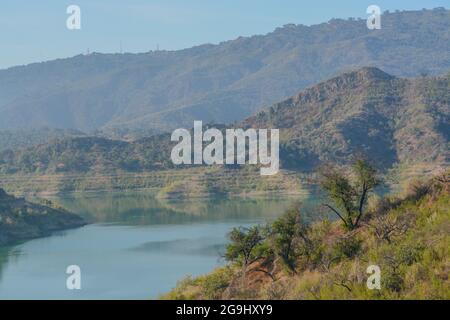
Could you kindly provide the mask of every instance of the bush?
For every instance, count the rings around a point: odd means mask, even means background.
[[[229,268],[225,268],[217,269],[212,273],[208,275],[204,276],[200,279],[202,296],[207,299],[220,299],[223,293],[228,287],[232,278],[232,273]]]
[[[337,242],[333,249],[335,257],[341,258],[346,258],[350,259],[354,257],[359,253],[361,249],[361,245],[362,241],[358,239],[354,236],[349,236],[341,239]]]
[[[301,256],[308,258],[310,254],[310,249],[311,245],[308,236],[308,228],[302,223],[299,210],[298,208],[293,208],[279,218],[272,224],[269,232],[270,234],[269,238],[270,246],[277,256],[281,258],[283,265],[287,268],[289,272],[296,273],[296,269],[298,260]]]
[[[391,270],[392,271],[384,272],[382,277],[381,280],[381,288],[383,289],[387,289],[394,292],[400,292],[403,288],[404,281],[400,274],[397,273]]]

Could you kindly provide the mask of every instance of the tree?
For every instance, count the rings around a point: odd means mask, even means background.
[[[304,255],[308,255],[309,251],[310,241],[307,236],[307,227],[302,223],[298,207],[296,206],[275,221],[273,223],[270,230],[270,242],[274,252],[279,257],[280,257],[283,263],[292,273],[296,273],[297,261],[298,257]]]
[[[352,166],[352,170],[351,174],[347,174],[338,168],[329,166],[321,170],[320,175],[321,175],[320,184],[322,188],[326,191],[329,197],[333,201],[333,205],[326,203],[324,205],[338,216],[343,222],[345,227],[350,230],[357,228],[361,219],[365,212],[365,207],[369,196],[376,186],[380,185],[380,181],[377,177],[376,170],[365,160],[361,158],[355,161]]]
[[[226,248],[225,259],[229,261],[236,262],[243,267],[243,275],[245,275],[249,266],[258,261],[263,260],[267,257],[266,253],[266,249],[264,245],[264,239],[265,239],[259,226],[253,226],[255,227],[247,228],[241,227],[233,229],[229,234],[229,238],[231,242]]]

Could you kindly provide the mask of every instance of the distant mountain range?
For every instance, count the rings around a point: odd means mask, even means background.
[[[300,171],[311,171],[326,160],[344,164],[348,163],[352,156],[360,152],[366,154],[379,168],[388,169],[399,163],[432,163],[449,165],[450,109],[450,73],[437,77],[421,77],[408,79],[395,77],[376,68],[366,67],[352,72],[348,72],[304,90],[292,97],[259,112],[235,126],[246,128],[280,128],[280,154],[282,168]],[[170,141],[170,134],[166,133],[134,141],[113,140],[101,137],[85,137],[65,138],[48,143],[19,150],[0,152],[0,173],[8,174],[15,173],[105,173],[154,171],[174,168],[169,156],[174,143]]]
[[[299,90],[339,74],[365,66],[378,67],[392,75],[404,77],[442,74],[450,70],[450,10],[440,9],[398,12],[382,14],[382,30],[368,30],[364,19],[334,20],[314,26],[287,25],[266,35],[240,38],[215,45],[204,45],[180,51],[156,51],[139,54],[91,54],[0,70],[0,129],[16,129],[46,127],[87,131],[136,128],[145,130],[164,131],[192,125],[193,119],[208,122],[228,123],[241,120],[265,106],[269,106],[294,94]],[[386,119],[390,102],[399,105],[412,103],[412,93],[397,92],[408,80],[396,80],[386,75],[382,82],[387,84],[399,83],[383,92],[402,100],[385,101],[384,111],[380,113],[369,101],[351,100],[358,104],[345,112],[355,112],[354,116],[347,114],[348,118],[339,129],[346,133],[328,142],[332,151],[334,140],[346,152],[345,140],[359,141],[361,132],[365,132],[362,123],[371,118],[371,141],[364,141],[381,149],[380,138],[394,140],[403,136],[394,128],[402,128],[401,124],[374,125]],[[391,151],[384,161],[391,162],[411,148],[410,153],[418,146],[409,138],[403,135],[404,141],[387,144]],[[328,113],[322,116],[332,124],[341,121],[328,117],[334,111],[321,107]],[[312,151],[310,162],[321,155],[316,144]],[[430,114],[423,111],[427,118],[437,122]],[[431,132],[438,137],[443,128]],[[327,126],[311,121],[310,126]],[[370,110],[364,115],[363,108]]]

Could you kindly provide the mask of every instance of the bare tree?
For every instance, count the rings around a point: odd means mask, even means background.
[[[372,229],[375,235],[379,240],[383,240],[391,243],[394,237],[401,235],[407,232],[410,226],[409,222],[405,219],[401,217],[397,217],[390,214],[386,214],[382,215],[376,215],[372,220],[373,222],[368,223],[367,226]]]

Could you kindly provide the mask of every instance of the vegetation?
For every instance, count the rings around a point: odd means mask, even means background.
[[[230,232],[229,237],[232,243],[227,248],[225,256],[228,261],[233,261],[242,266],[243,268],[243,275],[245,275],[249,266],[254,264],[258,261],[265,259],[265,251],[262,246],[264,238],[259,227],[255,226],[250,228],[235,228]]]
[[[274,256],[279,258],[283,267],[287,268],[288,272],[295,274],[299,257],[306,257],[308,254],[308,250],[311,243],[307,236],[308,229],[306,225],[302,222],[298,207],[294,207],[273,223],[270,227],[268,240],[269,248],[272,248]]]
[[[235,229],[230,234],[230,243],[226,257],[230,264],[197,279],[186,278],[173,291],[162,297],[169,299],[444,299],[450,299],[450,282],[448,277],[450,238],[450,171],[430,179],[432,180],[411,183],[403,196],[370,197],[369,207],[354,226],[349,230],[347,220],[343,219],[332,222],[326,220],[309,225],[302,224],[300,211],[296,207],[266,227],[256,227],[249,229]],[[367,283],[369,275],[367,271],[370,265],[380,266],[381,274],[381,290],[369,289]],[[334,205],[342,202],[341,198],[336,198]],[[365,163],[363,168],[370,168]],[[354,197],[351,192],[348,197]]]
[[[0,172],[9,174],[20,173],[72,173],[101,172],[110,172],[114,170],[121,170],[129,172],[136,172],[165,169],[173,167],[170,157],[169,137],[162,139],[158,135],[133,143],[120,140],[115,140],[99,137],[79,137],[54,140],[47,143],[15,151],[7,150],[0,153]]]
[[[7,245],[20,241],[49,235],[51,232],[84,226],[85,222],[82,218],[59,207],[55,206],[48,200],[43,200],[41,204],[31,203],[21,198],[16,198],[7,194],[4,190],[0,188],[0,246]]]
[[[358,227],[359,222],[363,216],[369,195],[379,184],[380,180],[376,176],[376,171],[370,164],[362,159],[357,159],[353,165],[354,185],[350,180],[350,178],[344,175],[342,169],[332,168],[323,169],[320,185],[328,194],[335,205],[325,204],[325,206],[334,212],[342,221],[347,229],[352,230]]]
[[[386,170],[400,163],[410,166],[422,163],[432,164],[436,167],[448,165],[446,154],[449,146],[450,101],[448,97],[450,90],[450,74],[439,77],[408,79],[394,77],[376,68],[363,68],[354,72],[345,73],[309,88],[243,121],[244,126],[259,128],[280,128],[280,152],[281,164],[284,169],[315,171],[325,160],[341,165],[349,165],[354,154],[363,153],[377,165],[377,169]]]
[[[78,192],[103,191],[119,191],[142,190],[150,193],[161,199],[170,198],[202,198],[212,196],[245,196],[306,194],[308,192],[301,182],[306,180],[307,176],[303,177],[299,174],[282,170],[276,175],[268,177],[262,177],[257,169],[249,167],[243,170],[227,169],[219,167],[212,167],[208,168],[189,168],[185,169],[142,172],[128,172],[118,171],[75,174],[62,173],[46,174],[28,174],[0,175],[3,189],[18,195],[52,194]]]
[[[9,150],[15,150],[29,147],[47,143],[54,140],[75,137],[84,136],[85,134],[79,131],[66,129],[68,130],[46,128],[39,128],[41,129],[17,130],[0,130],[0,151]]]
[[[280,157],[283,177],[295,175],[299,172],[313,173],[323,162],[331,161],[340,166],[350,165],[353,154],[364,153],[383,171],[399,168],[397,175],[401,176],[411,168],[417,168],[425,164],[429,167],[439,169],[448,166],[447,152],[449,144],[450,75],[412,79],[397,78],[375,68],[363,68],[357,71],[346,73],[310,88],[235,125],[246,128],[280,128]],[[243,180],[253,170],[247,166],[228,165],[211,168],[191,166],[174,166],[170,159],[170,153],[175,143],[170,141],[170,134],[158,134],[150,137],[134,140],[115,140],[99,136],[80,136],[60,139],[22,149],[0,151],[0,173],[8,183],[8,191],[18,192],[23,186],[13,180],[25,180],[30,192],[38,192],[42,185],[30,183],[36,179],[46,179],[59,192],[91,190],[100,187],[107,190],[116,189],[142,188],[146,185],[158,188],[161,197],[177,197],[256,192],[272,192],[278,189],[272,178]],[[359,215],[353,203],[361,199],[364,206],[367,195],[359,199],[357,194],[362,186],[341,185],[355,196],[348,208],[333,208],[341,214],[346,215],[350,230]],[[181,172],[195,172],[200,178],[172,179]],[[165,182],[157,178],[155,183],[144,178],[150,176],[164,176]],[[282,181],[278,181],[282,193],[289,190]],[[227,178],[227,183],[219,183],[221,178]],[[293,187],[292,179],[286,184]],[[195,188],[197,195],[191,193]],[[348,220],[351,215],[355,220]],[[371,192],[372,186],[366,192]]]

